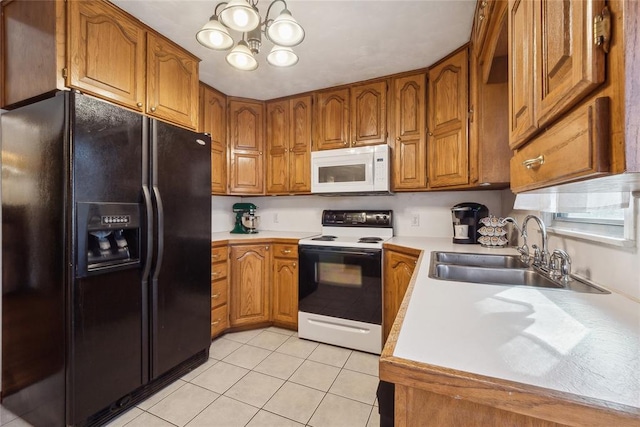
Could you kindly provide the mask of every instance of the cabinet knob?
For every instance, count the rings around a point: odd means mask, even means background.
[[[397,136],[399,137],[396,137],[396,141],[400,142],[401,141],[401,137]]]
[[[479,15],[478,19],[481,21],[483,21],[485,17],[483,16],[485,15]]]
[[[265,250],[268,251],[269,250],[269,246],[265,246]]]
[[[262,155],[264,153],[261,151],[260,150],[259,155]]]
[[[156,111],[156,107],[151,107],[150,110],[151,112],[155,112]]]
[[[142,107],[143,106],[142,102],[138,102],[136,105],[139,107]]]
[[[524,166],[528,169],[531,169],[537,166],[540,166],[544,164],[544,157],[543,155],[539,155],[539,156],[535,158],[529,159],[523,161],[522,164]]]
[[[482,1],[480,6],[481,8],[485,8],[487,5],[487,1],[485,0],[486,1]]]
[[[284,151],[285,153],[289,151],[288,150],[287,148],[284,148]]]
[[[352,141],[351,145],[354,146],[358,145],[357,144],[357,141]]]
[[[292,265],[295,269],[296,266],[296,263],[294,263],[296,262],[292,263]]]
[[[433,133],[432,132],[428,132],[428,136],[433,136]]]

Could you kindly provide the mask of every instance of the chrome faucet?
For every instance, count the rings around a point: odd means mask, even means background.
[[[555,278],[559,278],[563,280],[567,280],[570,279],[571,273],[571,259],[567,252],[561,249],[557,249],[552,252],[549,262],[550,275]]]
[[[528,262],[530,258],[529,249],[527,243],[527,225],[529,220],[534,219],[537,223],[540,229],[542,236],[542,247],[540,250],[536,245],[532,245],[534,252],[533,266],[548,270],[549,264],[549,257],[546,228],[542,220],[538,217],[534,215],[529,215],[524,218],[521,234],[523,241],[523,245],[518,249],[524,261]]]

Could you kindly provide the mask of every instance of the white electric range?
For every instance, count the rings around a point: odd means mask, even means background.
[[[322,216],[322,235],[299,240],[299,294],[298,335],[303,338],[373,353],[380,354],[382,347],[382,247],[384,242],[393,236],[392,210],[362,211],[344,211],[324,210]]]

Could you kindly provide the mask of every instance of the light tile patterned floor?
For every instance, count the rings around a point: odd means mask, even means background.
[[[271,327],[263,329],[228,334],[212,342],[209,361],[165,388],[111,422],[108,427],[126,426],[131,427],[214,426],[227,427],[238,426],[261,427],[311,426],[316,427],[361,427],[380,426],[375,392],[378,384],[378,356],[299,339],[293,331]],[[20,418],[2,408],[0,423],[3,427],[30,426]]]

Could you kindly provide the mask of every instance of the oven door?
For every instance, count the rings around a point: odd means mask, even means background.
[[[299,311],[302,312],[372,324],[381,325],[382,315],[382,250],[323,246],[299,245]]]

